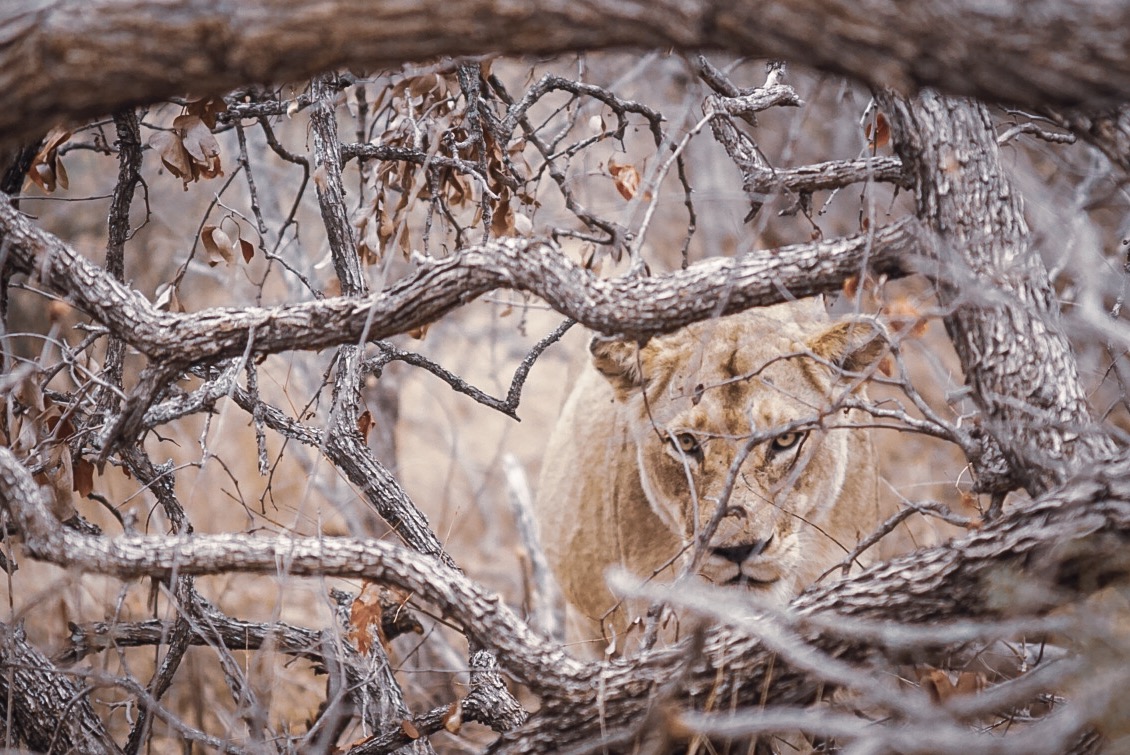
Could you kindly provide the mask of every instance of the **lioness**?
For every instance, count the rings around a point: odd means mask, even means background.
[[[699,562],[697,574],[716,585],[739,585],[784,603],[842,558],[879,522],[877,474],[869,435],[859,426],[868,416],[836,405],[839,399],[859,393],[860,376],[886,349],[880,326],[862,317],[830,323],[820,302],[812,300],[771,307],[697,324],[639,346],[634,342],[595,337],[589,346],[592,357],[568,399],[547,448],[535,507],[543,546],[568,601],[587,619],[602,623],[605,635],[623,633],[641,606],[618,602],[605,583],[605,570],[617,564],[642,577],[672,578],[693,554],[698,533],[710,523],[728,487],[727,508]],[[743,449],[749,453],[734,475],[731,469]],[[598,637],[596,624],[582,628],[590,638]]]

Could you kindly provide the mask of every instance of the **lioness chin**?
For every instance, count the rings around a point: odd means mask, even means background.
[[[535,508],[543,547],[568,601],[578,614],[573,639],[605,640],[622,635],[647,606],[639,601],[617,599],[605,584],[606,570],[618,565],[643,578],[669,582],[693,559],[699,579],[746,589],[783,604],[843,558],[879,521],[877,473],[864,413],[843,405],[861,394],[862,377],[886,350],[881,328],[872,320],[857,317],[830,323],[818,301],[774,306],[697,324],[639,346],[634,342],[597,337],[590,343],[591,359],[565,404],[545,455]],[[695,544],[713,524],[715,533],[705,546]]]

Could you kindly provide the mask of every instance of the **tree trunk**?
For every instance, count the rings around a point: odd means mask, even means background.
[[[914,179],[919,218],[934,232],[934,243],[928,246],[939,266],[934,273],[940,302],[947,312],[945,321],[982,416],[983,428],[1009,461],[1007,474],[993,464],[993,449],[974,461],[979,490],[999,494],[1022,484],[1033,496],[1054,487],[1094,462],[1114,457],[1115,445],[1091,418],[1071,348],[1060,322],[1059,307],[1025,220],[1022,199],[1000,166],[995,131],[984,104],[925,93],[911,102],[887,91],[878,94],[877,101],[892,123],[894,146]]]

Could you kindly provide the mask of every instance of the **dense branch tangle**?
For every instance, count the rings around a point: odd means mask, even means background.
[[[535,633],[501,599],[460,573],[442,542],[388,469],[367,448],[360,430],[360,392],[365,373],[377,374],[393,359],[428,370],[477,401],[516,418],[521,384],[533,360],[560,332],[538,344],[519,368],[505,400],[494,399],[429,359],[383,341],[425,327],[478,297],[502,289],[538,296],[558,312],[602,333],[645,339],[697,321],[779,301],[839,290],[847,278],[945,272],[946,252],[956,240],[926,185],[937,178],[922,168],[923,154],[910,139],[895,156],[787,167],[768,166],[754,141],[732,119],[753,120],[753,112],[779,105],[800,105],[797,94],[773,72],[765,86],[741,91],[704,65],[701,71],[717,92],[706,104],[711,126],[740,173],[751,201],[782,189],[802,194],[880,181],[919,191],[920,214],[842,237],[689,264],[683,271],[645,276],[640,266],[627,275],[603,279],[555,243],[530,236],[497,237],[491,215],[504,210],[502,190],[518,191],[528,177],[520,174],[505,153],[519,130],[543,158],[569,212],[585,228],[603,230],[614,250],[625,240],[625,229],[570,196],[562,164],[601,139],[624,139],[629,113],[643,118],[661,160],[683,160],[664,153],[675,133],[664,133],[660,113],[595,85],[553,75],[538,79],[521,98],[475,63],[440,64],[440,74],[455,76],[461,92],[441,99],[450,108],[462,96],[459,129],[423,134],[421,113],[411,111],[400,125],[413,134],[411,146],[359,142],[341,146],[332,102],[342,79],[328,75],[292,102],[311,111],[313,154],[292,155],[265,126],[268,144],[277,156],[311,170],[340,295],[274,306],[221,306],[190,313],[161,310],[122,281],[120,259],[102,269],[6,203],[0,205],[0,246],[9,269],[64,299],[149,360],[101,452],[119,463],[124,460],[170,512],[173,470],[159,472],[130,452],[141,433],[198,412],[210,412],[227,397],[249,414],[261,436],[266,428],[320,450],[412,550],[369,538],[191,534],[186,520],[176,522],[177,535],[110,537],[76,534],[48,515],[48,500],[24,467],[25,460],[0,447],[0,499],[35,557],[76,569],[129,579],[147,577],[170,586],[185,616],[169,630],[175,639],[146,692],[136,697],[151,714],[159,715],[161,695],[192,642],[215,641],[226,651],[236,619],[210,614],[188,577],[228,572],[368,578],[409,591],[463,631],[473,646],[493,652],[505,671],[542,699],[534,720],[495,745],[499,751],[535,752],[574,742],[628,747],[648,734],[656,713],[671,712],[654,730],[660,737],[686,737],[687,727],[740,736],[777,729],[754,713],[745,720],[694,719],[696,709],[810,704],[837,686],[855,683],[844,664],[888,671],[909,653],[933,657],[949,636],[981,640],[1006,629],[1048,626],[1029,619],[1109,583],[1120,583],[1130,570],[1118,555],[1130,534],[1125,466],[1107,467],[951,546],[935,549],[864,573],[849,582],[817,588],[794,604],[794,612],[753,621],[721,597],[712,606],[684,599],[688,609],[731,628],[698,631],[685,645],[605,664],[583,664]],[[456,228],[454,252],[414,255],[405,274],[377,291],[359,261],[341,163],[356,158],[423,172],[432,200],[459,226],[437,191],[444,175],[469,176],[479,190],[481,217]],[[393,749],[442,729],[461,705],[470,720],[471,696],[422,714],[407,709],[378,646],[365,658],[301,646],[311,636],[282,624],[253,626],[256,643],[276,632],[283,652],[334,659],[349,669],[342,677],[358,700],[388,697],[393,719],[364,715],[375,736],[358,753]],[[341,346],[324,378],[333,395],[323,428],[264,402],[258,391],[256,358]],[[618,126],[563,148],[528,113],[537,101],[555,90],[611,108]],[[1013,475],[1002,471],[995,493],[1019,480],[1043,494],[1111,448],[1102,436],[1085,453],[1063,453],[1044,466],[1001,438]],[[47,680],[58,674],[47,659],[28,652],[17,632],[8,645],[39,677],[23,684],[40,691],[60,720],[71,697],[81,702],[71,728],[59,735],[75,742],[83,730],[114,751],[81,690],[50,691]],[[493,672],[493,660],[476,652],[474,695],[492,702],[476,719],[502,730],[524,721]],[[859,683],[874,715],[922,723],[929,708],[921,696],[900,703],[896,686]],[[866,623],[892,619],[916,627],[933,622],[971,620],[943,638],[900,643]],[[1045,447],[1060,448],[1064,437],[1089,420],[1076,385],[1069,385],[1062,420],[1046,428]],[[133,186],[135,128],[120,115],[121,193]],[[1044,747],[1081,735],[1086,720],[1053,721],[1040,729]],[[872,736],[862,729],[794,719],[792,727],[849,739]],[[1014,601],[999,582],[1023,571],[1038,588]],[[241,130],[242,170],[246,170],[255,227],[265,227]],[[232,107],[258,119],[290,110],[269,99]],[[120,251],[129,207],[116,198],[112,247]],[[947,723],[946,746],[955,751],[974,741],[958,723]],[[170,387],[189,371],[206,378],[204,384],[185,396]],[[1072,363],[1064,342],[1054,342],[1048,370]],[[169,638],[151,627],[137,627],[136,642],[161,642]],[[1017,384],[993,387],[1002,405],[1016,396]],[[1057,327],[1054,307],[1036,313],[1050,333]],[[204,637],[189,619],[212,615],[211,633]],[[139,748],[145,721],[138,719],[129,748]],[[956,331],[969,330],[957,308],[949,315]],[[492,164],[486,157],[493,139],[504,157]],[[467,241],[464,231],[482,226],[482,240]],[[32,730],[20,735],[38,747],[43,734]],[[297,211],[281,222],[276,250]],[[1004,413],[991,401],[984,406],[991,420]],[[1021,295],[1016,310],[1029,313],[1033,302]],[[259,439],[260,468],[266,468],[266,442]],[[1038,303],[1047,304],[1047,287],[1038,288]],[[843,616],[859,621],[837,632]]]

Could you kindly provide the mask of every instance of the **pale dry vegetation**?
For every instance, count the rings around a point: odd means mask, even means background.
[[[911,100],[806,69],[718,55],[642,52],[569,55],[538,62],[514,58],[457,59],[335,74],[273,88],[246,86],[222,96],[188,95],[57,128],[14,160],[0,229],[4,274],[4,545],[6,745],[56,752],[251,752],[522,751],[775,746],[761,735],[801,731],[826,750],[1051,752],[1120,741],[1119,676],[1096,674],[1126,661],[1121,586],[1086,604],[1076,599],[1118,582],[1129,517],[1118,455],[1127,421],[1123,267],[1127,202],[1119,165],[1072,135],[1070,120],[933,96]],[[921,548],[925,553],[837,585],[835,574],[789,609],[752,619],[742,597],[693,587],[627,586],[690,615],[682,646],[647,648],[601,664],[562,656],[552,619],[561,608],[536,564],[538,547],[519,526],[549,431],[586,351],[589,330],[560,328],[568,315],[596,329],[644,338],[710,315],[825,292],[831,312],[876,314],[889,325],[893,351],[868,378],[889,526],[875,545],[886,559]],[[750,270],[701,275],[714,258],[744,258]],[[47,538],[38,503],[54,515]]]

